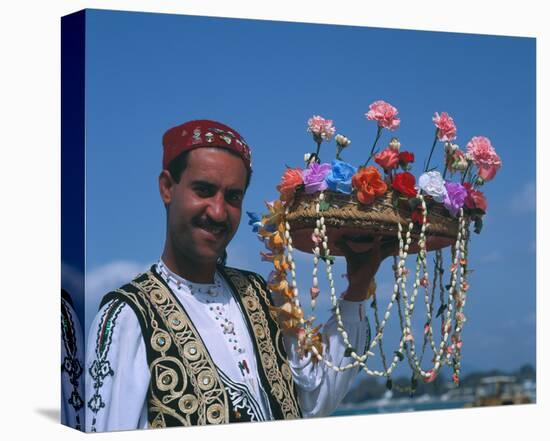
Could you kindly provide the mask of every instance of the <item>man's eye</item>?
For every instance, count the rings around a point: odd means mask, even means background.
[[[242,202],[243,198],[243,195],[239,193],[229,194],[228,199],[229,201],[234,203],[238,203]]]
[[[202,197],[209,197],[213,195],[215,193],[214,192],[211,188],[204,186],[198,186],[196,187],[195,188],[195,193],[198,195]]]

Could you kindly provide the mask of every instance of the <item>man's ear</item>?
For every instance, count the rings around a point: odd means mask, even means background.
[[[163,170],[160,174],[158,179],[159,183],[159,189],[160,195],[162,200],[165,205],[169,205],[171,203],[172,195],[172,191],[175,184],[176,184],[168,170]]]

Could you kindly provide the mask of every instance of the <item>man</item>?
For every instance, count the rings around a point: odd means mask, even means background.
[[[214,121],[191,121],[168,130],[163,137],[163,169],[159,177],[159,191],[166,210],[166,235],[163,253],[158,262],[130,283],[106,295],[91,328],[87,354],[87,430],[98,431],[324,416],[332,412],[346,393],[357,369],[338,374],[321,363],[314,363],[310,356],[300,357],[296,350],[296,341],[290,336],[283,336],[276,321],[269,312],[269,305],[280,300],[272,298],[264,280],[257,274],[224,266],[225,250],[239,226],[243,198],[252,174],[250,151],[244,139],[232,128]],[[390,254],[378,248],[366,253],[353,253],[351,244],[347,249],[349,287],[340,305],[348,336],[354,347],[363,348],[366,342],[367,325],[362,308],[369,284],[383,257]],[[324,354],[336,365],[349,363],[333,316],[325,326],[323,336]]]

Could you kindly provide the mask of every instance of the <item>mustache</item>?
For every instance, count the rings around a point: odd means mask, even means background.
[[[229,229],[229,225],[225,222],[216,222],[208,217],[206,218],[195,218],[193,222],[193,226],[200,228],[221,228],[227,230]]]

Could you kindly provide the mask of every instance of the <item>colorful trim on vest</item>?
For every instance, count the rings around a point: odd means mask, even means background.
[[[100,392],[106,378],[115,374],[107,357],[112,341],[112,336],[119,314],[126,304],[120,300],[114,299],[110,304],[101,317],[96,340],[96,357],[89,369],[90,376],[93,382],[94,393],[86,405],[92,410],[94,416],[91,425],[91,431],[96,432],[95,426],[97,413],[106,405]]]

